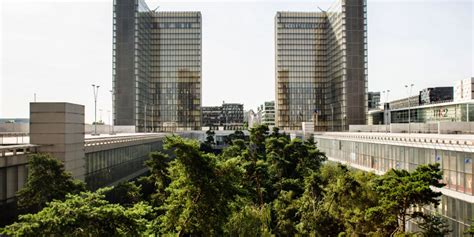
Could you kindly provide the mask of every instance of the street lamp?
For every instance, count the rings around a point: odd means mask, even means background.
[[[408,98],[408,126],[409,124],[408,129],[408,133],[411,133],[410,126],[411,128],[411,96],[412,88],[414,85],[415,84],[410,84],[410,88],[408,94],[409,95]],[[406,87],[408,91],[408,85],[405,85],[405,89]]]
[[[100,86],[98,85],[92,84],[94,97],[94,107],[95,105],[94,112],[94,133],[91,135],[100,135],[98,134],[97,133],[97,101],[98,91]]]
[[[385,101],[384,99],[385,103],[388,103],[388,98],[390,90],[388,90],[384,91],[386,90],[382,91],[382,96],[385,96]],[[381,99],[382,101],[382,98]]]
[[[112,128],[110,134],[111,135],[115,135],[114,128],[114,121],[113,117],[114,101],[114,91],[112,90],[108,91],[111,93],[112,103],[111,109],[111,113],[110,118],[111,116],[111,121],[109,121],[109,125],[110,124]]]

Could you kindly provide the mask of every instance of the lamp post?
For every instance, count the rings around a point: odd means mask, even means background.
[[[97,127],[96,129],[97,123],[97,101],[98,91],[100,86],[98,85],[92,84],[94,97],[94,133],[91,135],[98,135],[97,132]]]
[[[408,133],[411,133],[411,128],[410,130],[411,124],[411,96],[412,88],[414,85],[415,84],[410,84],[410,88],[408,92],[408,121]],[[408,91],[408,85],[405,85],[405,89],[406,87]]]
[[[111,125],[111,112],[112,111],[108,110],[107,109],[108,121],[109,126]],[[110,126],[109,128],[109,133],[110,135],[111,131]]]
[[[114,113],[113,115],[114,107],[114,91],[112,90],[108,91],[111,93],[112,103],[111,109],[111,113],[110,118],[111,116],[111,121],[109,121],[110,124],[112,128],[110,134],[111,135],[115,135],[114,128],[114,121],[113,117]]]

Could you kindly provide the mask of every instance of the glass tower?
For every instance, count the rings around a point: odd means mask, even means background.
[[[275,85],[276,101],[276,125],[284,130],[301,130],[301,123],[314,121],[316,131],[335,131],[348,129],[348,124],[365,124],[367,107],[367,83],[366,6],[365,0],[339,0],[328,11],[316,12],[277,12],[275,19],[276,81]]]
[[[113,71],[113,87],[114,125],[134,125],[137,131],[174,131],[201,130],[201,12],[163,12],[151,11],[143,0],[114,0]]]

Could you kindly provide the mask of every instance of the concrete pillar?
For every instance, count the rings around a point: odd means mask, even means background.
[[[36,103],[30,103],[30,144],[42,145],[37,151],[42,152],[49,153],[58,159],[64,162],[66,171],[72,173],[73,177],[84,181],[85,171],[84,126],[84,106],[75,104],[60,102],[40,102]]]

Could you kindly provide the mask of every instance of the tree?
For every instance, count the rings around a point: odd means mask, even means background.
[[[171,181],[169,175],[169,169],[168,171],[170,165],[171,159],[167,154],[160,152],[152,152],[149,154],[149,158],[145,163],[148,167],[150,171],[150,175],[147,177],[142,179],[141,182],[145,183],[151,183],[154,189],[150,197],[152,203],[156,206],[161,206],[164,202],[167,196],[165,189],[169,186]]]
[[[67,194],[65,201],[56,200],[48,203],[46,207],[36,214],[29,214],[20,216],[19,221],[0,230],[0,233],[9,236],[62,236],[66,234],[69,236],[139,236],[147,231],[149,222],[148,218],[152,217],[152,208],[144,203],[137,203],[133,207],[127,208],[117,204],[111,204],[104,199],[104,193],[108,189],[102,189],[94,193],[90,192],[84,192],[80,194]]]
[[[444,218],[437,214],[421,214],[420,217],[422,220],[418,222],[418,226],[422,231],[422,235],[426,237],[443,237],[449,234],[452,231],[449,229],[449,225],[447,222]]]
[[[464,234],[467,234],[471,236],[472,237],[474,236],[474,218],[473,220],[472,218],[470,227],[466,230],[465,230]]]
[[[299,222],[296,226],[299,233],[306,236],[335,236],[344,230],[343,225],[330,214],[323,206],[325,196],[323,182],[318,172],[313,172],[305,177],[304,186],[305,184],[305,190],[301,198],[297,199],[297,206],[299,206],[298,212],[297,214],[300,218]]]
[[[414,211],[414,207],[422,207],[428,205],[438,206],[439,202],[439,197],[443,194],[433,191],[430,186],[441,188],[445,185],[439,181],[442,179],[442,172],[439,167],[438,163],[435,164],[419,165],[416,170],[411,173],[405,170],[397,170],[393,169],[377,179],[375,190],[380,197],[378,205],[369,209],[368,213],[369,217],[374,217],[378,218],[383,217],[385,224],[398,223],[398,230],[404,234],[406,230],[406,222],[411,219],[417,217],[421,213]]]
[[[245,140],[245,135],[243,131],[238,130],[237,129],[234,133],[230,134],[223,139],[225,139],[225,143],[228,144],[232,144],[233,141],[237,139],[244,140]]]
[[[237,167],[238,159],[231,159],[221,162],[212,154],[208,154],[202,153],[199,149],[199,144],[195,141],[189,140],[174,136],[165,137],[164,146],[165,150],[172,151],[175,155],[175,159],[170,162],[169,175],[171,182],[165,191],[169,194],[161,208],[165,212],[158,220],[159,225],[157,226],[162,234],[171,233],[178,233],[178,236],[189,235],[214,236],[223,234],[223,227],[230,213],[228,203],[235,199],[238,190],[238,186],[241,173]]]
[[[132,206],[140,201],[141,197],[140,191],[140,187],[138,186],[133,182],[121,182],[109,190],[104,191],[105,199],[106,200],[111,203],[116,204],[120,204],[120,205],[128,207],[128,206]]]
[[[252,155],[256,155],[260,156],[261,159],[265,158],[265,142],[269,132],[268,126],[266,125],[260,125],[250,129],[250,148]]]
[[[213,130],[210,130],[206,131],[206,140],[202,143],[200,145],[200,150],[207,153],[214,152],[213,146],[216,144],[215,141],[214,137],[215,133]]]
[[[251,205],[246,205],[233,212],[225,226],[225,234],[228,236],[271,236],[270,222],[271,220],[270,208],[267,206],[262,207],[258,207]]]
[[[17,192],[17,204],[20,209],[27,212],[36,212],[40,210],[49,202],[56,199],[59,200],[63,200],[68,193],[78,193],[85,190],[85,184],[78,180],[73,179],[70,173],[67,173],[62,162],[52,157],[50,154],[38,153],[29,156],[29,163],[28,178],[24,187]]]

